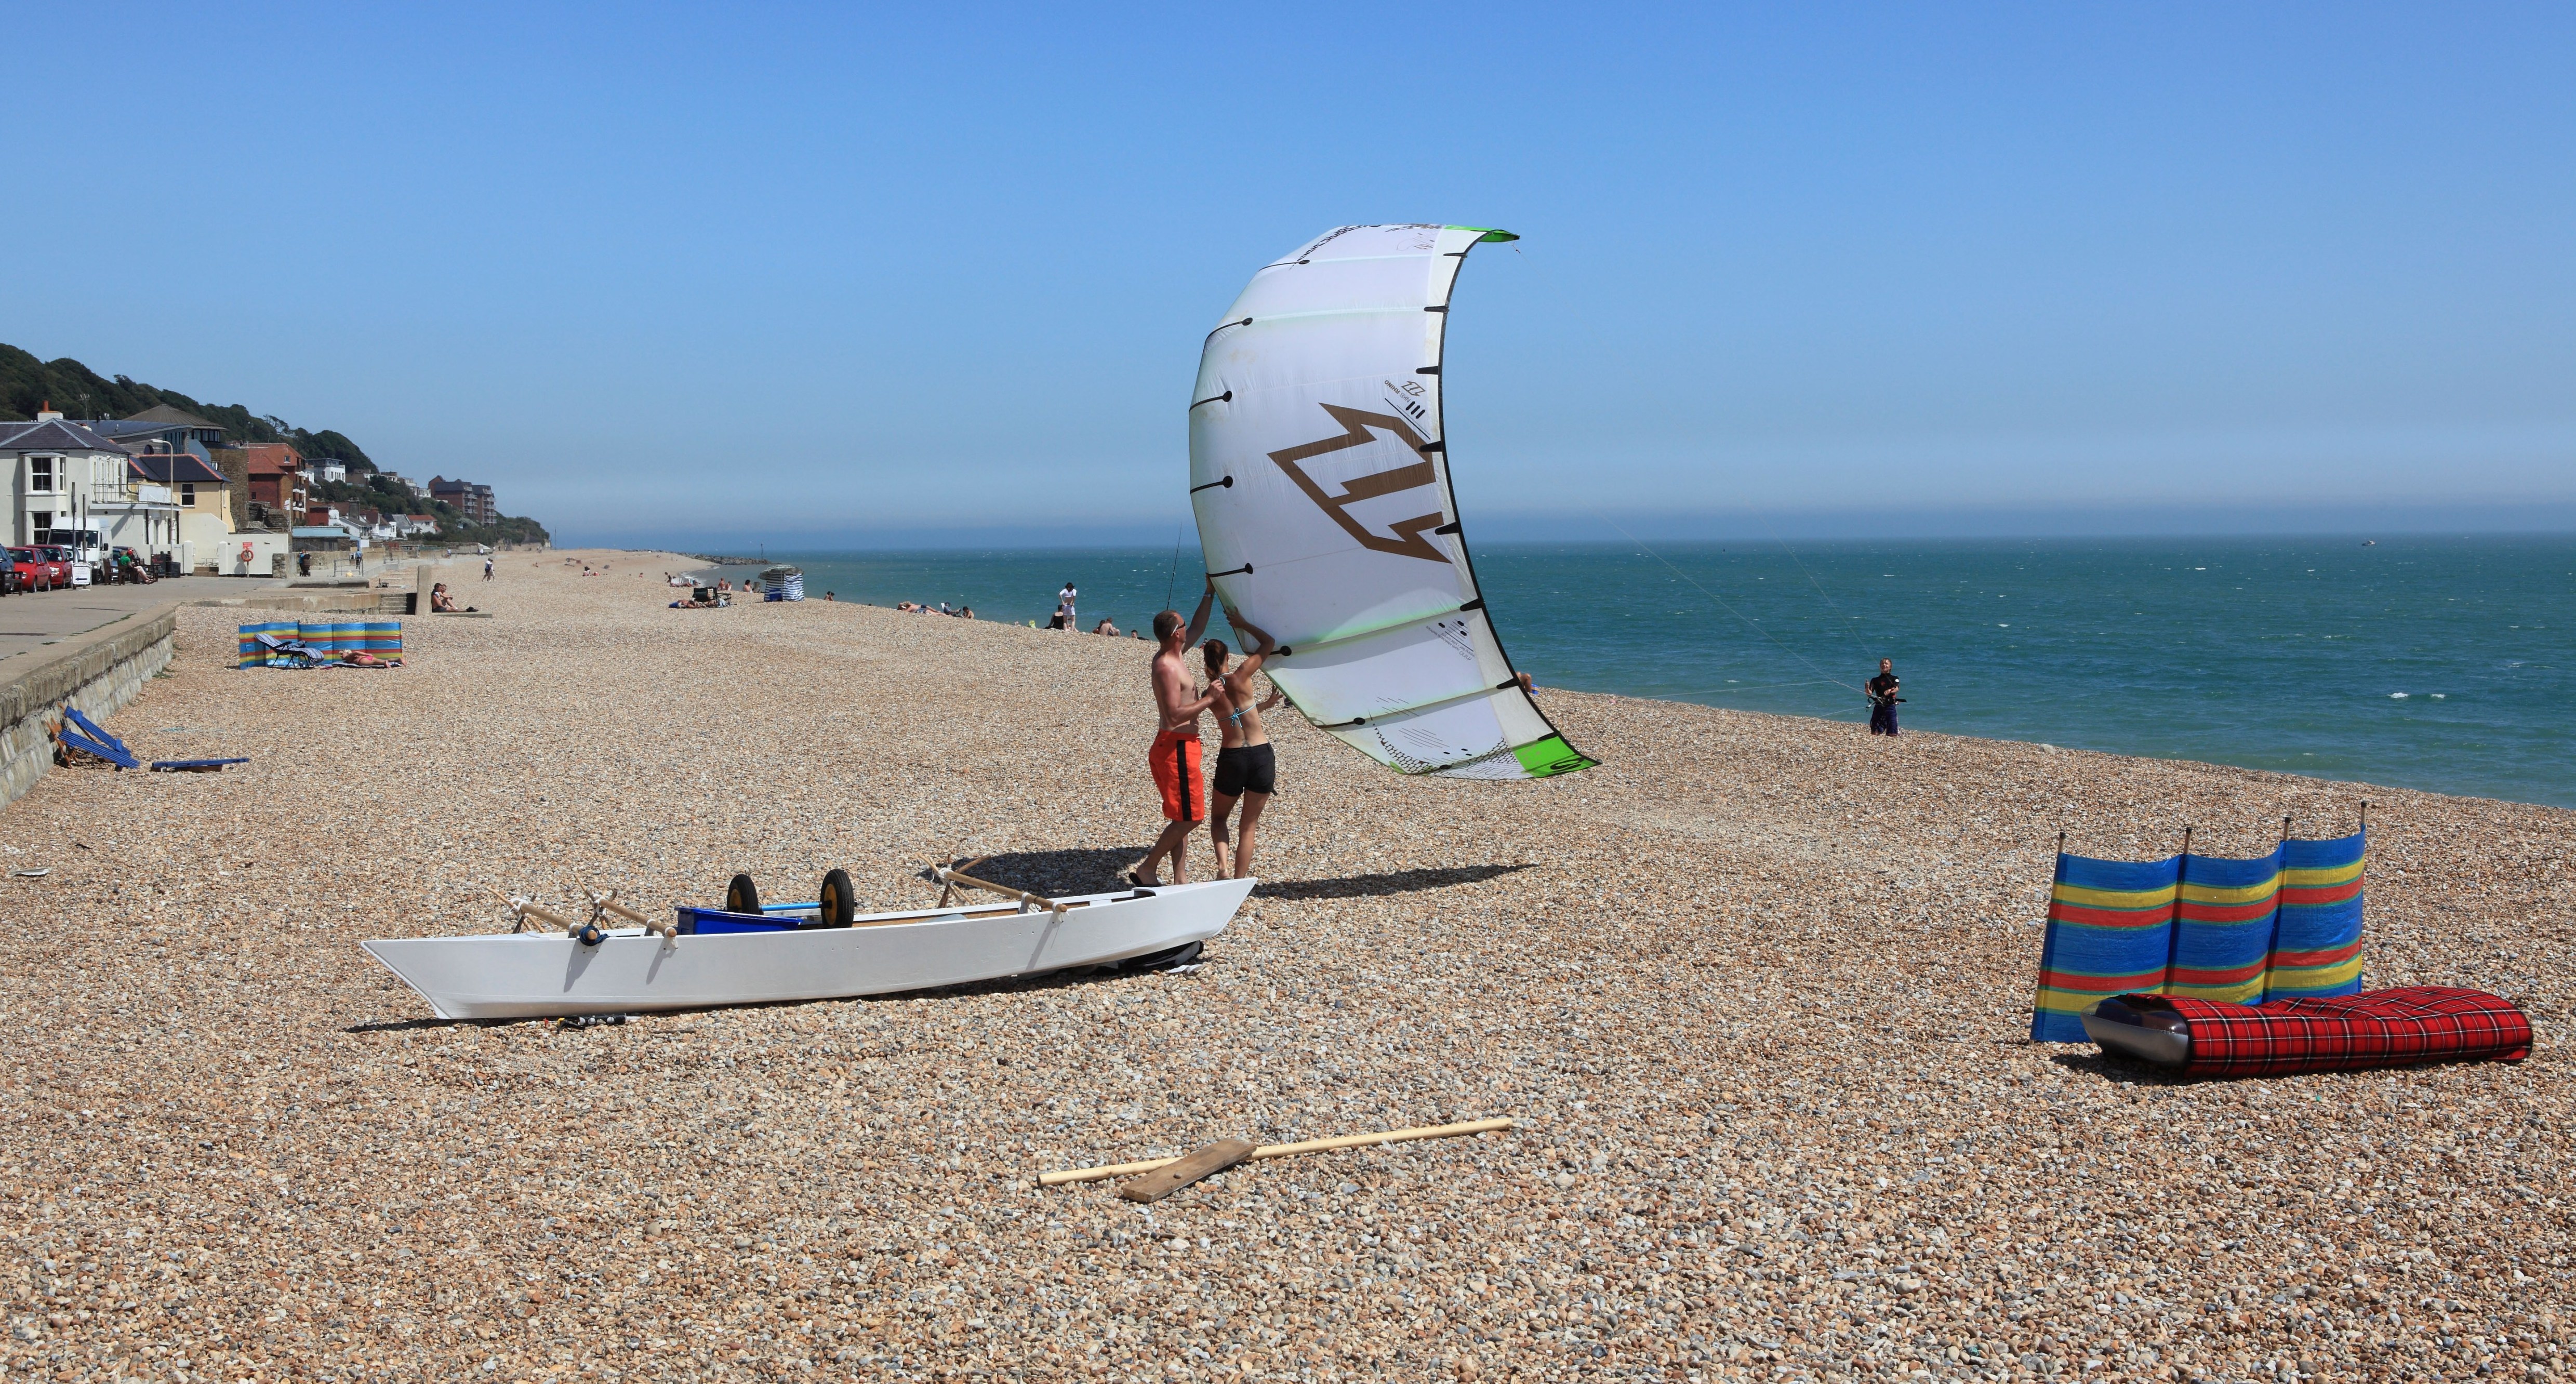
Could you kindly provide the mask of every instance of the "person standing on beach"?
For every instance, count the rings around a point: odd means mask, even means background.
[[[1077,589],[1073,580],[1068,579],[1059,592],[1059,605],[1063,620],[1062,628],[1069,632],[1079,630],[1076,607],[1077,597]]]
[[[1263,630],[1237,619],[1236,629],[1255,640],[1255,648],[1230,671],[1226,664],[1227,650],[1223,640],[1207,640],[1203,650],[1221,743],[1212,786],[1213,798],[1209,820],[1219,877],[1247,878],[1250,874],[1257,824],[1276,787],[1275,755],[1259,715],[1286,699],[1275,687],[1270,697],[1256,702],[1254,675],[1277,646]],[[1229,857],[1229,821],[1239,800],[1243,811]]]
[[[1892,660],[1882,658],[1879,673],[1865,684],[1865,691],[1872,707],[1869,728],[1870,734],[1894,736],[1899,733],[1897,711],[1899,679],[1893,671]]]
[[[494,558],[487,554],[484,566],[483,579],[489,581],[494,579]]]
[[[1151,680],[1159,727],[1148,756],[1151,772],[1161,797],[1166,824],[1145,858],[1128,874],[1129,882],[1142,888],[1161,885],[1157,870],[1165,856],[1171,860],[1173,884],[1186,883],[1186,851],[1189,837],[1205,815],[1199,717],[1224,692],[1222,679],[1205,694],[1193,696],[1194,682],[1183,655],[1203,631],[1215,597],[1211,576],[1204,596],[1186,626],[1176,610],[1161,611],[1152,622],[1159,643],[1151,664]]]

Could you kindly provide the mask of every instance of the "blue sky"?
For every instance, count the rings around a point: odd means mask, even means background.
[[[2576,525],[2576,13],[2563,6],[2154,6],[1096,8],[55,6],[14,17],[13,49],[63,78],[12,107],[18,197],[1,224],[0,341],[352,435],[395,470],[473,476],[574,541],[800,544],[1166,536],[1183,513],[1186,397],[1201,337],[1260,263],[1335,223],[1411,219],[1505,226],[1527,237],[1469,263],[1451,333],[1449,435],[1469,526],[1495,537],[1603,531],[1595,513],[1660,532],[1926,533],[2427,523]]]

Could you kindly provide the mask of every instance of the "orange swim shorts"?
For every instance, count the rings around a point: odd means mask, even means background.
[[[1150,754],[1153,778],[1161,794],[1164,816],[1171,821],[1198,821],[1204,818],[1206,801],[1203,790],[1201,742],[1195,727],[1157,735]]]

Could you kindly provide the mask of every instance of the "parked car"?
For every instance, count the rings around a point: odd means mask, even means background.
[[[0,562],[0,595],[15,594],[24,589],[17,566],[14,562]]]
[[[45,555],[34,546],[14,546],[7,549],[10,568],[18,580],[20,590],[50,590],[65,583],[66,574],[59,572]]]
[[[57,544],[36,545],[38,551],[55,569],[55,586],[65,587],[73,584],[72,566],[78,559],[70,546]]]

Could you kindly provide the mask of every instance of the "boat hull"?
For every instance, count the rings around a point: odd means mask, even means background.
[[[1065,900],[1089,906],[1053,912],[958,912],[862,917],[855,926],[676,938],[623,929],[591,947],[559,934],[504,934],[364,941],[364,948],[427,1001],[441,1019],[478,1020],[701,1008],[898,993],[1123,961],[1222,934],[1256,882],[1247,878],[1163,887],[1146,897],[1107,895]]]

